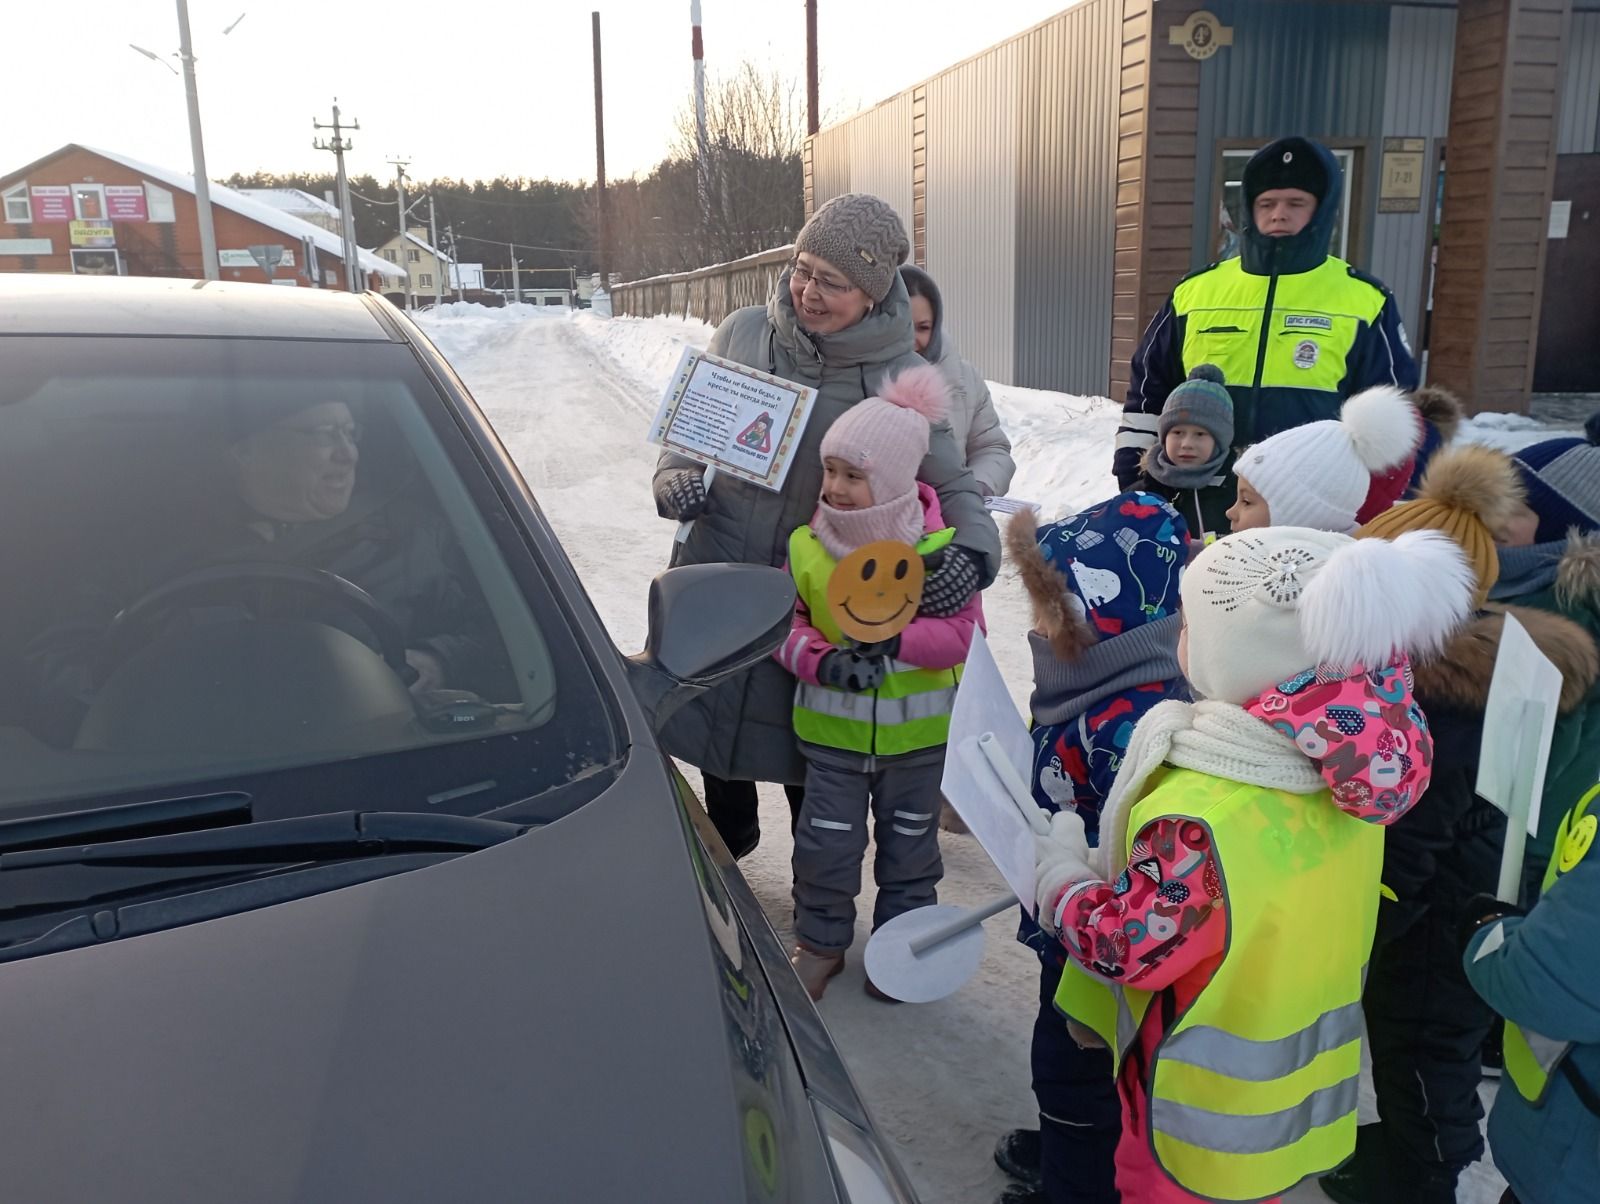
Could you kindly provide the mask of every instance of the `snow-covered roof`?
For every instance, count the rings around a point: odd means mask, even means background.
[[[343,259],[342,239],[330,231],[227,186],[212,182],[209,187],[212,204],[230,210],[300,241],[309,240],[323,253]],[[194,190],[193,176],[143,162],[120,153],[77,143],[84,150],[112,161],[170,187],[192,194]],[[368,272],[377,272],[390,278],[405,278],[404,270],[370,251],[358,250],[359,267]]]
[[[447,263],[454,262],[449,255],[433,247],[426,241],[408,232],[404,236],[404,241],[417,247],[431,254],[439,261]],[[398,241],[398,236],[394,236],[379,246],[379,250],[387,248]]]
[[[316,213],[338,220],[341,215],[337,206],[304,190],[292,188],[249,188],[236,190],[242,195],[262,202],[282,211],[293,214]]]

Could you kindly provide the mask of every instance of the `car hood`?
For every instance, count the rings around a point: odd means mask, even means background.
[[[760,1142],[789,1143],[788,1162],[815,1160],[795,1144],[817,1133],[781,1030],[744,1046],[730,1038],[729,982],[772,1013],[759,969],[738,966],[740,940],[716,936],[685,845],[684,830],[660,761],[639,755],[602,796],[551,826],[437,866],[223,919],[1,965],[0,1152],[9,1198],[30,1200],[431,1201],[454,1199],[743,1201],[759,1180],[778,1186],[751,1151]]]

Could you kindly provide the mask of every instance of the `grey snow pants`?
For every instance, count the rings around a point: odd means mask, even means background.
[[[799,942],[820,953],[842,952],[852,944],[869,816],[875,819],[876,858],[873,872],[878,887],[872,929],[905,912],[936,902],[936,888],[943,871],[937,832],[942,762],[934,761],[907,765],[892,762],[873,771],[854,771],[808,762],[804,799],[795,833],[792,867],[795,931]]]

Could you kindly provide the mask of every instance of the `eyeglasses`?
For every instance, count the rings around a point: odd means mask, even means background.
[[[804,266],[797,259],[791,261],[790,268],[792,279],[801,285],[802,289],[811,282],[815,282],[824,293],[835,296],[843,296],[857,287],[851,283],[831,280],[821,276]]]
[[[351,423],[331,423],[312,426],[297,426],[291,425],[281,426],[274,429],[290,432],[305,439],[317,447],[325,449],[332,449],[346,443],[353,447],[359,446],[364,432],[361,424]]]

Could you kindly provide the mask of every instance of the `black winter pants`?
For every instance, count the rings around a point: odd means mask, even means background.
[[[1475,892],[1495,890],[1504,822],[1495,814],[1469,816],[1454,847],[1441,856],[1421,914],[1375,947],[1363,1001],[1367,1020],[1377,1104],[1388,1146],[1429,1170],[1453,1175],[1482,1156],[1485,1148],[1480,1128],[1483,1112],[1478,1093],[1481,1077],[1481,1046],[1496,1017],[1470,985],[1462,968],[1460,934],[1467,903]]]
[[[1045,960],[1041,967],[1039,1011],[1034,1028],[1031,1054],[1033,1086],[1040,1114],[1040,1158],[1045,1197],[1049,1204],[1117,1204],[1120,1198],[1115,1186],[1115,1150],[1120,1134],[1121,1117],[1110,1053],[1107,1049],[1081,1049],[1069,1034],[1065,1018],[1055,1009],[1054,998],[1064,969]]]
[[[703,773],[703,796],[708,816],[732,854],[737,858],[745,855],[758,845],[760,836],[757,801],[757,783],[749,781],[730,781]],[[804,787],[785,785],[784,789],[789,801],[792,834],[804,795]]]

